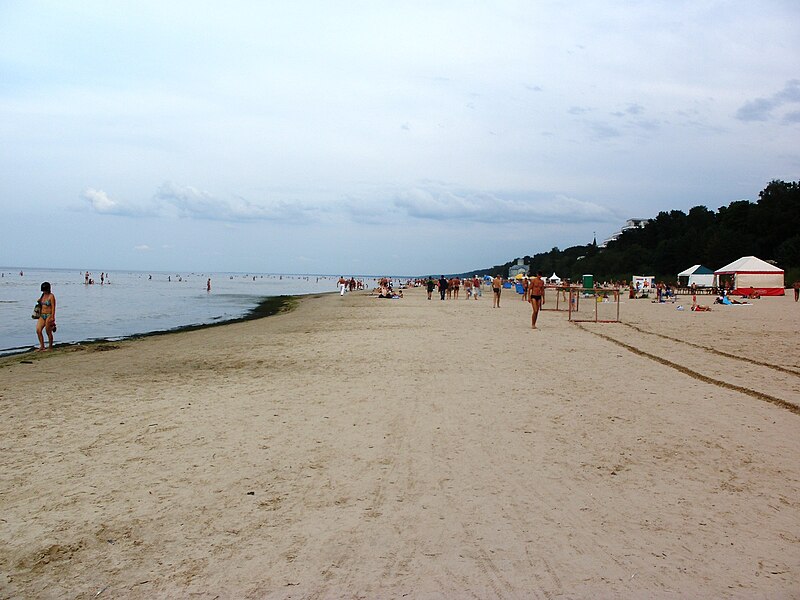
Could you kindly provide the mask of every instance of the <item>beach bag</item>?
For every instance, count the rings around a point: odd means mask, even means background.
[[[41,315],[41,301],[37,301],[37,302],[34,307],[33,312],[31,316],[32,319],[39,319]]]

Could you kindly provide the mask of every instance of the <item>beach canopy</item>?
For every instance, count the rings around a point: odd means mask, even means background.
[[[714,271],[704,266],[697,264],[678,274],[679,281],[683,277],[687,278],[687,286],[695,284],[699,287],[714,287]]]
[[[715,271],[715,275],[719,282],[719,276],[724,275],[733,276],[733,290],[729,293],[741,295],[750,295],[751,288],[760,295],[773,296],[784,295],[784,271],[781,269],[754,256],[745,256]]]
[[[547,280],[551,283],[560,284],[562,280],[557,275],[554,271],[553,274]]]

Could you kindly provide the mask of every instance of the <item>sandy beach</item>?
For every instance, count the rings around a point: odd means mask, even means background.
[[[422,290],[409,290],[403,300],[383,300],[359,293],[302,298],[293,311],[250,322],[136,340],[70,348],[0,359],[0,598],[796,598],[800,596],[800,309],[789,296],[699,313],[623,298],[620,324],[572,324],[564,313],[542,312],[537,332],[530,329],[529,306],[505,289],[501,309],[492,309],[488,293],[480,301],[427,301]]]

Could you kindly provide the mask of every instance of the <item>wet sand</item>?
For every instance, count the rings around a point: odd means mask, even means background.
[[[542,312],[539,331],[530,331],[529,308],[507,289],[497,311],[486,294],[480,301],[427,301],[423,291],[411,290],[403,300],[390,301],[357,294],[302,299],[294,311],[255,321],[143,339],[0,359],[0,597],[73,598],[552,598],[797,597],[800,584],[800,407],[800,306],[788,298],[764,298],[747,307],[719,307],[705,314],[623,298],[621,324],[570,324],[563,313]]]

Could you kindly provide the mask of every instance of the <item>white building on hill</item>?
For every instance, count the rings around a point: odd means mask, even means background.
[[[606,248],[609,242],[615,241],[627,230],[642,228],[649,222],[649,219],[641,219],[636,218],[632,219],[628,219],[620,231],[614,233],[597,246],[600,248]]]

